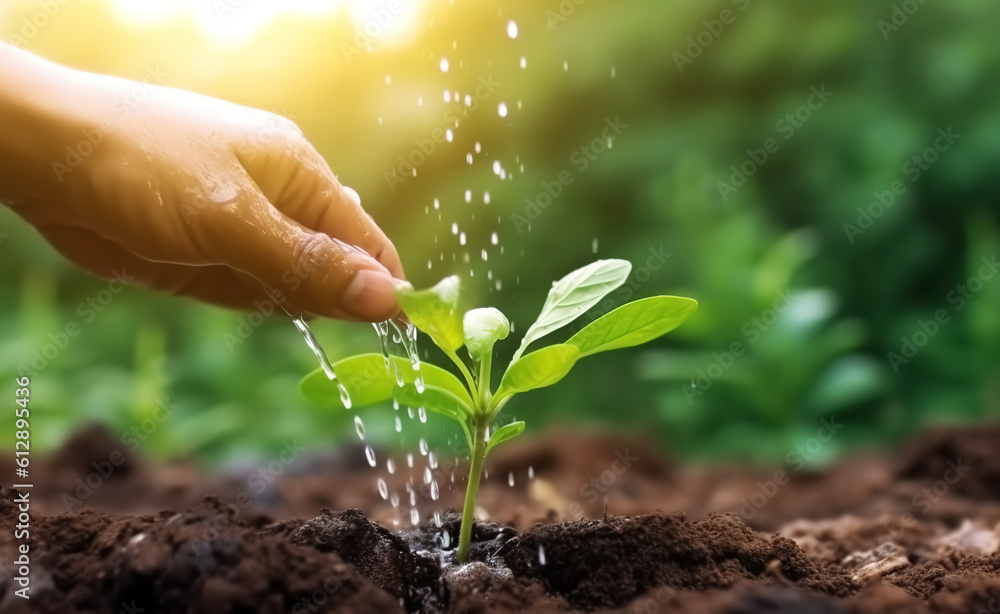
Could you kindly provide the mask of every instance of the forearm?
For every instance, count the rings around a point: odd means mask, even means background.
[[[78,134],[86,124],[82,120],[84,103],[73,94],[80,73],[59,66],[4,43],[0,43],[0,201],[20,211],[40,201],[53,202],[61,197],[60,183],[53,171],[53,164],[64,149],[74,133]]]

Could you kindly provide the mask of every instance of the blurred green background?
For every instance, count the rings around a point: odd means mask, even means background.
[[[535,433],[556,422],[655,436],[674,454],[693,459],[780,460],[815,434],[825,416],[846,426],[812,461],[825,461],[848,448],[889,445],[931,421],[974,421],[1000,414],[1000,278],[984,267],[1000,250],[1000,37],[1000,4],[986,0],[931,1],[845,0],[802,3],[716,0],[568,0],[368,2],[12,0],[0,7],[1,38],[66,65],[138,79],[153,65],[168,73],[166,84],[274,111],[295,120],[397,245],[411,280],[420,287],[455,272],[463,277],[469,307],[494,305],[509,315],[517,331],[498,351],[508,357],[536,315],[551,281],[599,256],[633,260],[634,284],[617,299],[672,293],[697,298],[701,308],[684,326],[651,345],[587,359],[559,386],[520,397],[509,409]],[[308,406],[298,396],[297,381],[317,364],[288,319],[273,316],[255,327],[241,315],[130,287],[93,315],[78,306],[107,287],[63,261],[25,222],[1,208],[0,357],[4,374],[31,367],[35,445],[50,450],[84,421],[100,419],[120,434],[156,414],[157,403],[168,399],[177,409],[143,441],[142,452],[162,457],[184,454],[211,461],[268,453],[293,436],[318,451],[353,438],[352,417]],[[322,321],[313,325],[332,359],[378,349],[370,326]],[[400,444],[387,410],[366,410],[369,439],[388,445]],[[447,446],[456,429],[434,417],[405,431]],[[72,321],[82,330],[38,370],[30,363]],[[876,203],[896,182],[901,192],[888,208]],[[904,364],[904,336],[922,347]],[[942,308],[948,323],[927,325]],[[450,127],[453,141],[432,142]]]

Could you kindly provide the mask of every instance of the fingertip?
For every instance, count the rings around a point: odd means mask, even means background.
[[[369,322],[379,322],[392,318],[399,310],[396,295],[396,282],[387,271],[376,269],[361,269],[356,272],[340,296],[339,305],[342,310],[350,315]]]

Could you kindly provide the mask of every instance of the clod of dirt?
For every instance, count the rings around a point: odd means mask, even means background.
[[[439,561],[428,553],[413,552],[405,541],[382,526],[369,521],[362,511],[353,509],[337,514],[323,508],[320,515],[302,524],[291,536],[292,543],[312,547],[321,552],[335,552],[347,562],[355,566],[362,575],[393,596],[402,600],[407,610],[431,613],[446,610],[449,599],[445,584],[440,581],[441,567]]]
[[[733,514],[713,514],[706,520],[691,522],[681,513],[669,514],[658,513],[534,527],[520,536],[516,547],[504,554],[503,559],[518,577],[539,578],[551,593],[563,596],[574,607],[584,609],[620,606],[646,592],[661,586],[700,590],[730,587],[739,581],[762,579],[772,561],[780,561],[780,574],[803,587],[833,595],[845,595],[857,588],[842,571],[822,567],[808,557],[789,539],[776,536],[769,539],[758,536]]]
[[[185,613],[252,612],[275,614],[290,611],[312,611],[354,613],[401,612],[398,601],[360,575],[357,570],[335,554],[293,544],[280,535],[268,534],[228,515],[216,499],[185,514],[167,511],[155,516],[115,516],[92,511],[55,516],[31,515],[32,589],[30,606],[34,612],[61,614],[84,611],[105,614],[130,612]],[[11,491],[0,491],[0,532],[8,536],[17,516]],[[14,598],[10,580],[0,585],[0,610],[6,611]],[[5,555],[9,555],[7,539],[0,539]]]

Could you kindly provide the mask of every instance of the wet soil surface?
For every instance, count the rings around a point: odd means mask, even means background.
[[[323,458],[285,454],[296,460],[218,476],[203,476],[190,465],[153,466],[127,454],[99,428],[82,432],[46,463],[33,463],[34,489],[0,490],[0,612],[212,612],[555,612],[578,611],[646,613],[971,613],[1000,611],[1000,426],[931,430],[893,454],[849,458],[823,471],[808,470],[792,455],[784,465],[763,471],[743,467],[681,468],[642,442],[579,434],[558,434],[497,450],[488,465],[468,564],[455,563],[459,516],[439,509],[459,507],[462,467],[399,459],[400,469],[391,474],[370,469],[358,449]],[[18,597],[18,545],[30,545],[31,600]],[[18,503],[27,493],[31,501],[29,539],[15,539]],[[422,473],[442,483],[439,500],[427,495]],[[382,493],[375,483],[379,476],[387,480]]]

